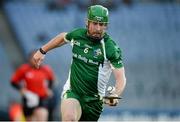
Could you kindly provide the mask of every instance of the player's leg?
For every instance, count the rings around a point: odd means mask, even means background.
[[[41,99],[39,100],[39,104],[36,108],[33,113],[36,118],[37,121],[48,121],[48,113],[49,115],[48,109],[48,105],[49,99],[47,98],[45,99]]]
[[[34,121],[36,119],[33,114],[33,112],[35,108],[32,108],[28,107],[27,103],[27,99],[24,97],[22,97],[22,101],[23,113],[25,116],[26,121]]]
[[[48,119],[48,112],[47,108],[43,107],[39,107],[35,109],[33,113],[36,118],[37,121],[47,121]]]
[[[65,98],[67,99],[63,99],[61,103],[61,113],[62,121],[78,121],[80,119],[82,112],[80,104],[78,100],[74,98]]]
[[[82,115],[80,119],[80,121],[98,121],[99,118],[102,112],[103,108],[103,104],[102,100],[97,101],[99,100],[95,101],[87,101],[89,102],[84,101],[83,106],[83,110]]]
[[[34,109],[35,108],[31,108],[25,107],[23,105],[23,112],[25,116],[26,121],[35,121],[36,119],[36,118],[33,113]]]

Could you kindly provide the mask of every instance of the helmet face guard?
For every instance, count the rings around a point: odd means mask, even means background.
[[[108,9],[100,5],[92,5],[94,6],[90,6],[88,9],[88,11],[87,15],[88,21],[90,21],[95,22],[108,24],[109,23],[109,19],[108,14],[109,16]]]

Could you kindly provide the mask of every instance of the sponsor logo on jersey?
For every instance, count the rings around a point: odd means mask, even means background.
[[[34,76],[32,72],[28,72],[25,74],[27,78],[33,78]]]
[[[102,55],[101,49],[97,49],[95,50],[94,51],[94,57],[99,57],[97,56]]]
[[[80,42],[77,41],[73,39],[71,41],[72,45],[75,45],[80,46]]]
[[[73,44],[78,45],[76,46],[80,46],[80,42],[74,40]]]
[[[85,63],[89,63],[97,65],[99,65],[99,63],[90,59],[88,59],[85,57],[81,55],[79,55],[75,53],[73,53],[73,57],[74,57],[85,62]]]

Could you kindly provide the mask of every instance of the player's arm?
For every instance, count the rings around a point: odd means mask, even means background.
[[[43,65],[45,66],[43,67],[45,74],[46,72],[46,76],[48,83],[48,89],[47,93],[49,97],[52,97],[53,95],[53,90],[52,92],[54,81],[55,83],[55,76],[53,71],[51,67],[47,65]]]
[[[109,105],[110,106],[116,106],[119,102],[120,97],[119,97],[122,93],[124,89],[126,84],[126,80],[125,75],[124,67],[120,67],[122,68],[113,69],[113,73],[116,81],[115,86],[115,90],[112,91],[112,94],[111,92],[109,97],[108,95],[108,98],[105,99],[105,103]]]
[[[20,92],[21,95],[25,95],[24,94],[26,90],[26,88],[25,87],[21,87],[23,86],[19,83],[21,82],[17,82],[13,80],[11,80],[11,85]]]
[[[109,46],[110,46],[107,51],[109,54],[108,56],[107,54],[109,61],[110,59],[111,65],[110,63],[115,79],[115,89],[110,95],[111,98],[110,99],[114,98],[118,98],[122,93],[124,89],[126,84],[126,80],[124,67],[122,58],[122,54],[120,48],[114,43],[110,43]],[[111,106],[114,106],[118,104],[118,99],[113,99],[113,102],[112,99],[109,105]]]
[[[46,44],[41,47],[43,51],[47,52],[51,50],[52,49],[59,47],[66,43],[64,39],[66,34],[64,31],[63,33],[61,33],[52,39]]]
[[[51,89],[52,89],[53,85],[55,81],[55,75],[52,69],[49,65],[44,65],[42,68],[46,75],[46,78],[48,82],[48,88]]]
[[[113,68],[113,73],[116,81],[115,86],[115,91],[112,93],[118,96],[120,96],[122,93],[124,89],[126,84],[126,80],[124,67],[120,67],[122,68],[114,69]]]
[[[25,87],[22,86],[21,82],[23,78],[25,72],[27,68],[27,66],[25,65],[21,65],[20,67],[16,69],[16,70],[12,75],[10,81],[11,81],[11,85],[16,89],[23,95],[25,90],[26,90]]]
[[[34,63],[34,65],[37,67],[35,68],[39,68],[39,66],[44,59],[46,53],[51,50],[55,48],[59,47],[66,43],[65,38],[66,33],[64,32],[62,33],[61,33],[49,41],[49,42],[44,45],[35,53],[33,57]]]

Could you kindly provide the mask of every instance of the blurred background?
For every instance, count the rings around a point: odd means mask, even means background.
[[[30,50],[37,49],[61,32],[68,32],[75,28],[81,27],[85,27],[85,20],[87,7],[93,4],[100,4],[106,6],[110,11],[110,23],[108,28],[108,32],[120,47],[123,52],[123,57],[126,71],[127,85],[119,105],[115,108],[106,106],[102,115],[99,121],[109,120],[113,121],[134,120],[148,120],[152,121],[169,120],[173,121],[180,120],[180,44],[180,0],[0,0],[0,120],[9,120],[9,106],[15,102],[21,102],[19,93],[10,85],[10,77],[14,70],[21,64],[25,62]],[[63,86],[68,76],[68,72],[71,61],[71,49],[70,45],[66,45],[56,49],[46,55],[45,63],[51,65],[56,75],[56,81],[54,88],[55,97],[52,103],[54,109],[53,110],[51,120],[60,120],[59,110],[60,96]],[[109,85],[113,84],[114,80],[112,76]]]

